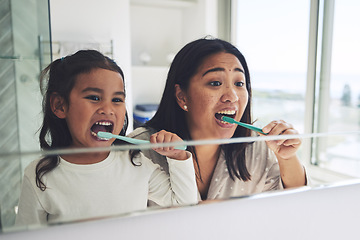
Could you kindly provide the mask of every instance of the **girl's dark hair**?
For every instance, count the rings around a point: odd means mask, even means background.
[[[55,93],[62,97],[67,105],[69,104],[69,95],[75,84],[78,75],[91,72],[92,70],[100,68],[120,73],[124,81],[124,74],[120,67],[112,60],[110,58],[95,50],[80,50],[74,54],[55,60],[41,72],[40,79],[40,88],[43,93],[43,122],[40,131],[39,139],[40,141],[40,146],[43,150],[56,149],[67,147],[72,143],[72,138],[65,119],[58,118],[52,111],[50,101],[51,96]],[[36,167],[36,183],[39,188],[44,191],[46,188],[45,184],[40,179],[48,172],[54,169],[59,164],[59,160],[57,154],[52,156],[47,156],[40,160]],[[128,117],[126,113],[123,129],[121,131],[120,135],[125,135],[128,123]],[[114,141],[115,144],[120,144],[121,142]],[[124,89],[125,87],[125,80],[124,82]]]
[[[222,52],[231,54],[237,57],[244,69],[246,81],[246,86],[248,93],[248,103],[240,122],[251,123],[251,91],[250,76],[247,64],[245,58],[235,46],[223,40],[211,38],[202,38],[189,43],[180,50],[175,57],[170,67],[167,78],[166,84],[159,107],[153,118],[146,123],[146,127],[151,127],[157,130],[163,129],[176,134],[184,140],[191,140],[191,136],[187,124],[184,111],[179,106],[176,100],[175,91],[175,84],[178,84],[183,91],[187,91],[191,79],[197,72],[201,64],[211,55]],[[245,181],[250,180],[251,176],[247,169],[245,161],[245,153],[246,143],[233,144],[220,145],[225,154],[226,163],[229,171],[230,176],[234,181],[234,176]],[[237,127],[232,138],[239,137],[250,136],[250,131],[244,128]],[[199,164],[196,155],[195,149],[192,145],[189,149],[193,154],[197,165],[198,173],[200,174]],[[197,176],[201,181],[201,175]]]

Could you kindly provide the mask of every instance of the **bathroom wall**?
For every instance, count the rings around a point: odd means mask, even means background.
[[[39,83],[38,79],[42,63],[46,64],[49,60],[50,55],[45,56],[41,51],[46,49],[42,47],[49,41],[48,0],[30,0],[26,1],[10,0],[3,0],[0,4],[0,27],[1,31],[0,46],[0,135],[3,136],[0,140],[0,151],[3,155],[0,158],[0,201],[1,223],[4,227],[10,226],[14,223],[15,211],[19,195],[23,169],[31,159],[15,154],[11,156],[5,154],[38,150],[39,146],[36,135],[39,124],[41,109],[41,96],[39,90]]]

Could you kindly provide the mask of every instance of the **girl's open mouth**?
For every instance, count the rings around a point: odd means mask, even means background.
[[[215,118],[219,120],[221,123],[226,124],[231,124],[222,120],[222,116],[226,116],[231,118],[235,118],[236,114],[236,111],[234,110],[222,110],[224,111],[220,111],[216,113],[215,114]]]
[[[95,122],[91,128],[91,132],[92,136],[96,137],[97,139],[106,141],[110,139],[107,138],[101,138],[97,136],[97,133],[100,131],[104,132],[108,132],[112,133],[113,129],[113,123],[109,121],[97,121],[99,122]]]

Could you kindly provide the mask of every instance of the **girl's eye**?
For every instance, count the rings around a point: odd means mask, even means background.
[[[101,98],[95,95],[91,95],[84,98],[95,101],[99,101],[100,99]]]
[[[124,102],[124,99],[120,98],[113,98],[113,100],[111,101],[116,102]]]
[[[236,81],[235,86],[242,87],[244,86],[244,82],[240,81],[242,82],[237,82]]]
[[[211,84],[209,85],[214,86],[220,86],[221,84],[221,82],[219,81],[214,81],[209,83]]]

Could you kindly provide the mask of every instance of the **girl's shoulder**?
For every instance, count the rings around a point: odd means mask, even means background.
[[[35,176],[36,167],[39,162],[40,162],[41,158],[37,159],[36,159],[32,161],[25,167],[24,174],[26,176]]]

